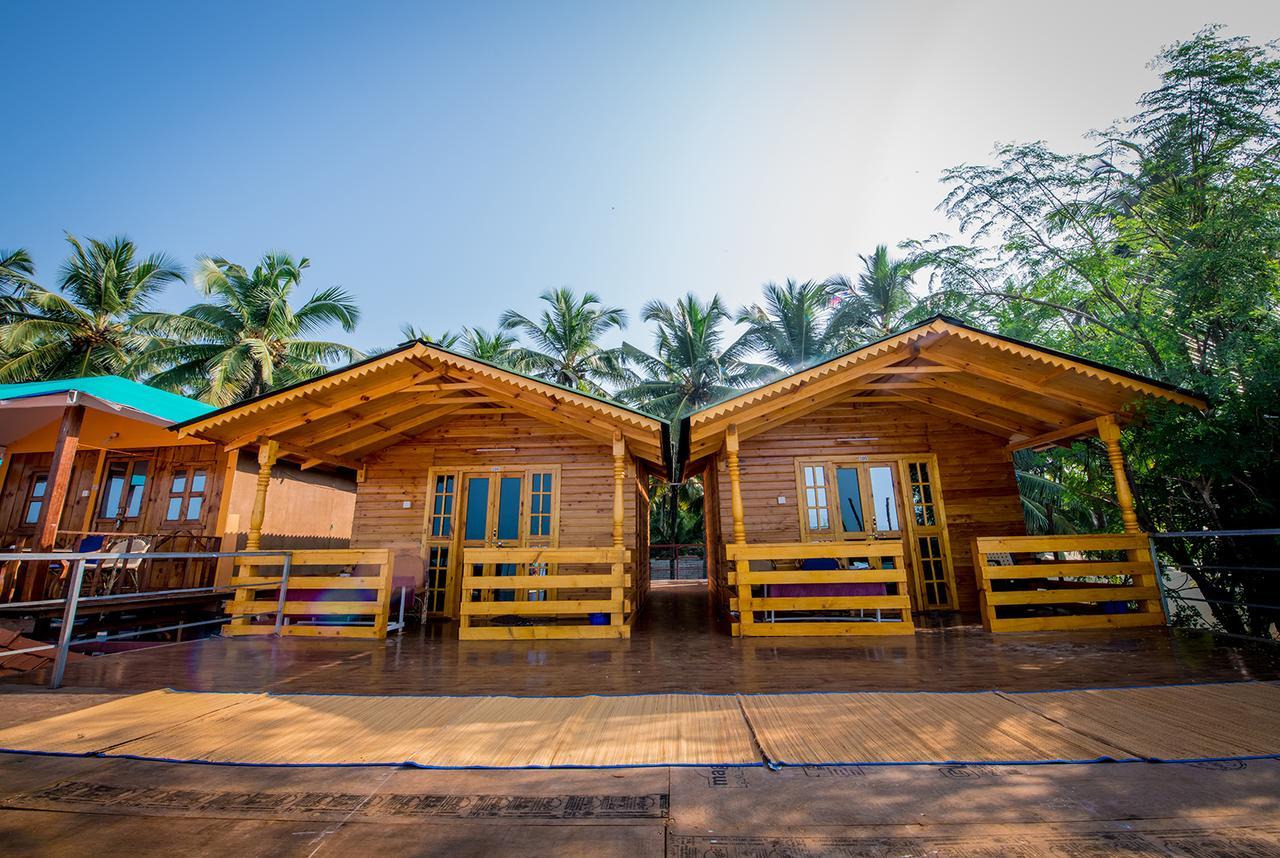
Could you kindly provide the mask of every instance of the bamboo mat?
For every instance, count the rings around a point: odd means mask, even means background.
[[[835,693],[727,696],[668,694],[558,698],[223,694],[153,691],[0,731],[0,750],[253,765],[411,765],[448,768],[505,768],[698,765],[829,765],[982,762],[1048,762],[1111,759],[1185,760],[1280,755],[1280,686],[1260,683],[1029,693]]]
[[[940,762],[1084,761],[1127,756],[1112,744],[1082,735],[1046,719],[992,692],[960,693],[861,693],[755,695],[742,697],[743,708],[768,761],[781,765]]]
[[[1104,737],[1107,741],[1125,749],[1128,756],[1169,761],[1226,757],[1272,756],[1280,752],[1280,686],[1272,683],[1239,683],[1011,694],[1005,696],[1052,720],[1085,735]]]
[[[264,696],[257,694],[180,694],[168,691],[153,691],[121,698],[110,702],[37,721],[0,730],[0,749],[72,754],[103,753],[146,733],[195,722],[222,709],[235,707]]]

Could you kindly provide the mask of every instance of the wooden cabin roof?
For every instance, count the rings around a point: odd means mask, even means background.
[[[1113,415],[1122,422],[1131,418],[1130,405],[1142,398],[1164,399],[1205,410],[1205,401],[1180,388],[1064,353],[972,327],[951,318],[936,316],[907,330],[694,412],[686,420],[680,443],[691,463],[718,449],[728,426],[734,425],[741,440],[837,401],[895,402],[1005,438],[1012,449],[1062,443],[1096,430],[1096,418]]]
[[[359,469],[368,456],[419,433],[439,421],[465,416],[515,411],[608,444],[620,431],[629,449],[640,458],[661,467],[669,466],[666,421],[625,406],[540,380],[421,341],[412,341],[390,351],[312,379],[200,417],[175,427],[180,432],[238,447],[270,440],[278,441],[280,452],[312,464],[326,463]]]

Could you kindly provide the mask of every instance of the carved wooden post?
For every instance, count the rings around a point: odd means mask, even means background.
[[[624,548],[624,514],[625,454],[626,450],[624,440],[621,433],[615,433],[613,439],[613,467],[614,485],[612,523],[612,542],[614,548]]]
[[[739,449],[739,439],[736,425],[732,425],[727,429],[726,440],[727,465],[731,491],[731,506],[733,522],[733,541],[737,544],[745,544],[746,540],[744,513],[740,482]]]
[[[1113,473],[1117,500],[1120,509],[1124,533],[1139,533],[1140,529],[1134,506],[1134,499],[1125,469],[1125,461],[1120,445],[1121,430],[1113,415],[1097,418],[1099,436],[1106,446],[1108,458]]]
[[[262,532],[265,515],[267,494],[272,468],[278,456],[278,443],[274,441],[266,441],[259,447],[258,458],[259,465],[254,502],[251,513],[246,549],[252,551],[260,550]]]
[[[740,482],[739,441],[737,425],[730,425],[726,433],[725,446],[731,495],[731,507],[733,522],[733,542],[737,545],[745,545],[746,539],[744,512]],[[754,613],[752,605],[751,586],[748,582],[748,575],[750,568],[750,561],[738,558],[735,562],[735,579],[738,602],[738,624],[735,630],[738,635],[749,635],[754,624]]]

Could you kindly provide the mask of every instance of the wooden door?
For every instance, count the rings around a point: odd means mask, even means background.
[[[559,467],[554,465],[456,470],[433,468],[428,477],[429,490],[423,532],[422,555],[424,570],[424,615],[457,618],[461,601],[462,553],[468,547],[555,547],[558,543]],[[500,590],[487,592],[484,597],[500,601],[545,598],[545,592]],[[518,573],[513,566],[489,564],[474,568],[473,574],[497,575]],[[525,574],[539,574],[536,567],[525,570]]]

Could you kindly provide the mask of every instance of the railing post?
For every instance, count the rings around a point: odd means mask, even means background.
[[[1166,625],[1171,625],[1171,617],[1169,609],[1168,594],[1159,559],[1154,535],[1149,535],[1148,540],[1150,557],[1154,569],[1156,582],[1160,597],[1161,606],[1164,616]]]
[[[60,687],[64,676],[70,646],[73,636],[73,630],[85,568],[85,559],[79,558],[72,562],[72,568],[68,581],[66,598],[53,671],[48,684],[49,689],[56,689]]]
[[[282,571],[275,623],[274,635],[279,638],[283,632],[285,605],[287,600],[288,584],[291,570],[292,552],[285,552],[282,566]]]

